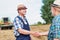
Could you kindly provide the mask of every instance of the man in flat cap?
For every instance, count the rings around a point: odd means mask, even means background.
[[[27,8],[24,4],[19,4],[17,8],[18,14],[18,16],[16,16],[13,23],[14,25],[14,34],[16,38],[16,40],[31,40],[30,34],[31,35],[38,37],[39,35],[39,33],[37,32],[30,31],[29,23],[28,22],[25,16]]]
[[[40,33],[40,35],[48,35],[48,40],[60,40],[60,0],[55,0],[53,4],[52,3],[51,8],[52,14],[54,17],[52,21],[52,25],[51,23],[50,30],[49,31]]]

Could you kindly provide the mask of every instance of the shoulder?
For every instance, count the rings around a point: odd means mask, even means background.
[[[57,16],[55,20],[58,21],[60,21],[60,16]]]
[[[20,21],[18,17],[16,16],[13,21],[13,22]]]
[[[56,22],[60,23],[60,16],[56,16],[56,18],[55,16],[53,20],[55,24],[55,22]]]
[[[15,20],[19,20],[19,18],[17,16],[13,19]]]

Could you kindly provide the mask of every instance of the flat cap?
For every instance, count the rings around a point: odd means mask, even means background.
[[[23,4],[19,4],[17,7],[18,10],[25,9],[27,9],[27,7]]]

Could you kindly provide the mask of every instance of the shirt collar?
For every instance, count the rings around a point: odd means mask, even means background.
[[[59,14],[55,16],[55,18],[60,16],[60,14]]]
[[[24,15],[24,17],[20,15],[17,15],[23,19],[26,17]]]

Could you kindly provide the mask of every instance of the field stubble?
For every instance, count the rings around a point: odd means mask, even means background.
[[[13,29],[11,30],[0,30],[0,40],[15,40],[15,38],[13,34]],[[41,25],[37,26],[30,26],[31,30],[31,31],[44,32],[49,30],[49,26],[51,25]],[[37,38],[38,37],[34,37],[31,35],[32,40],[47,40],[47,36],[41,36]]]

